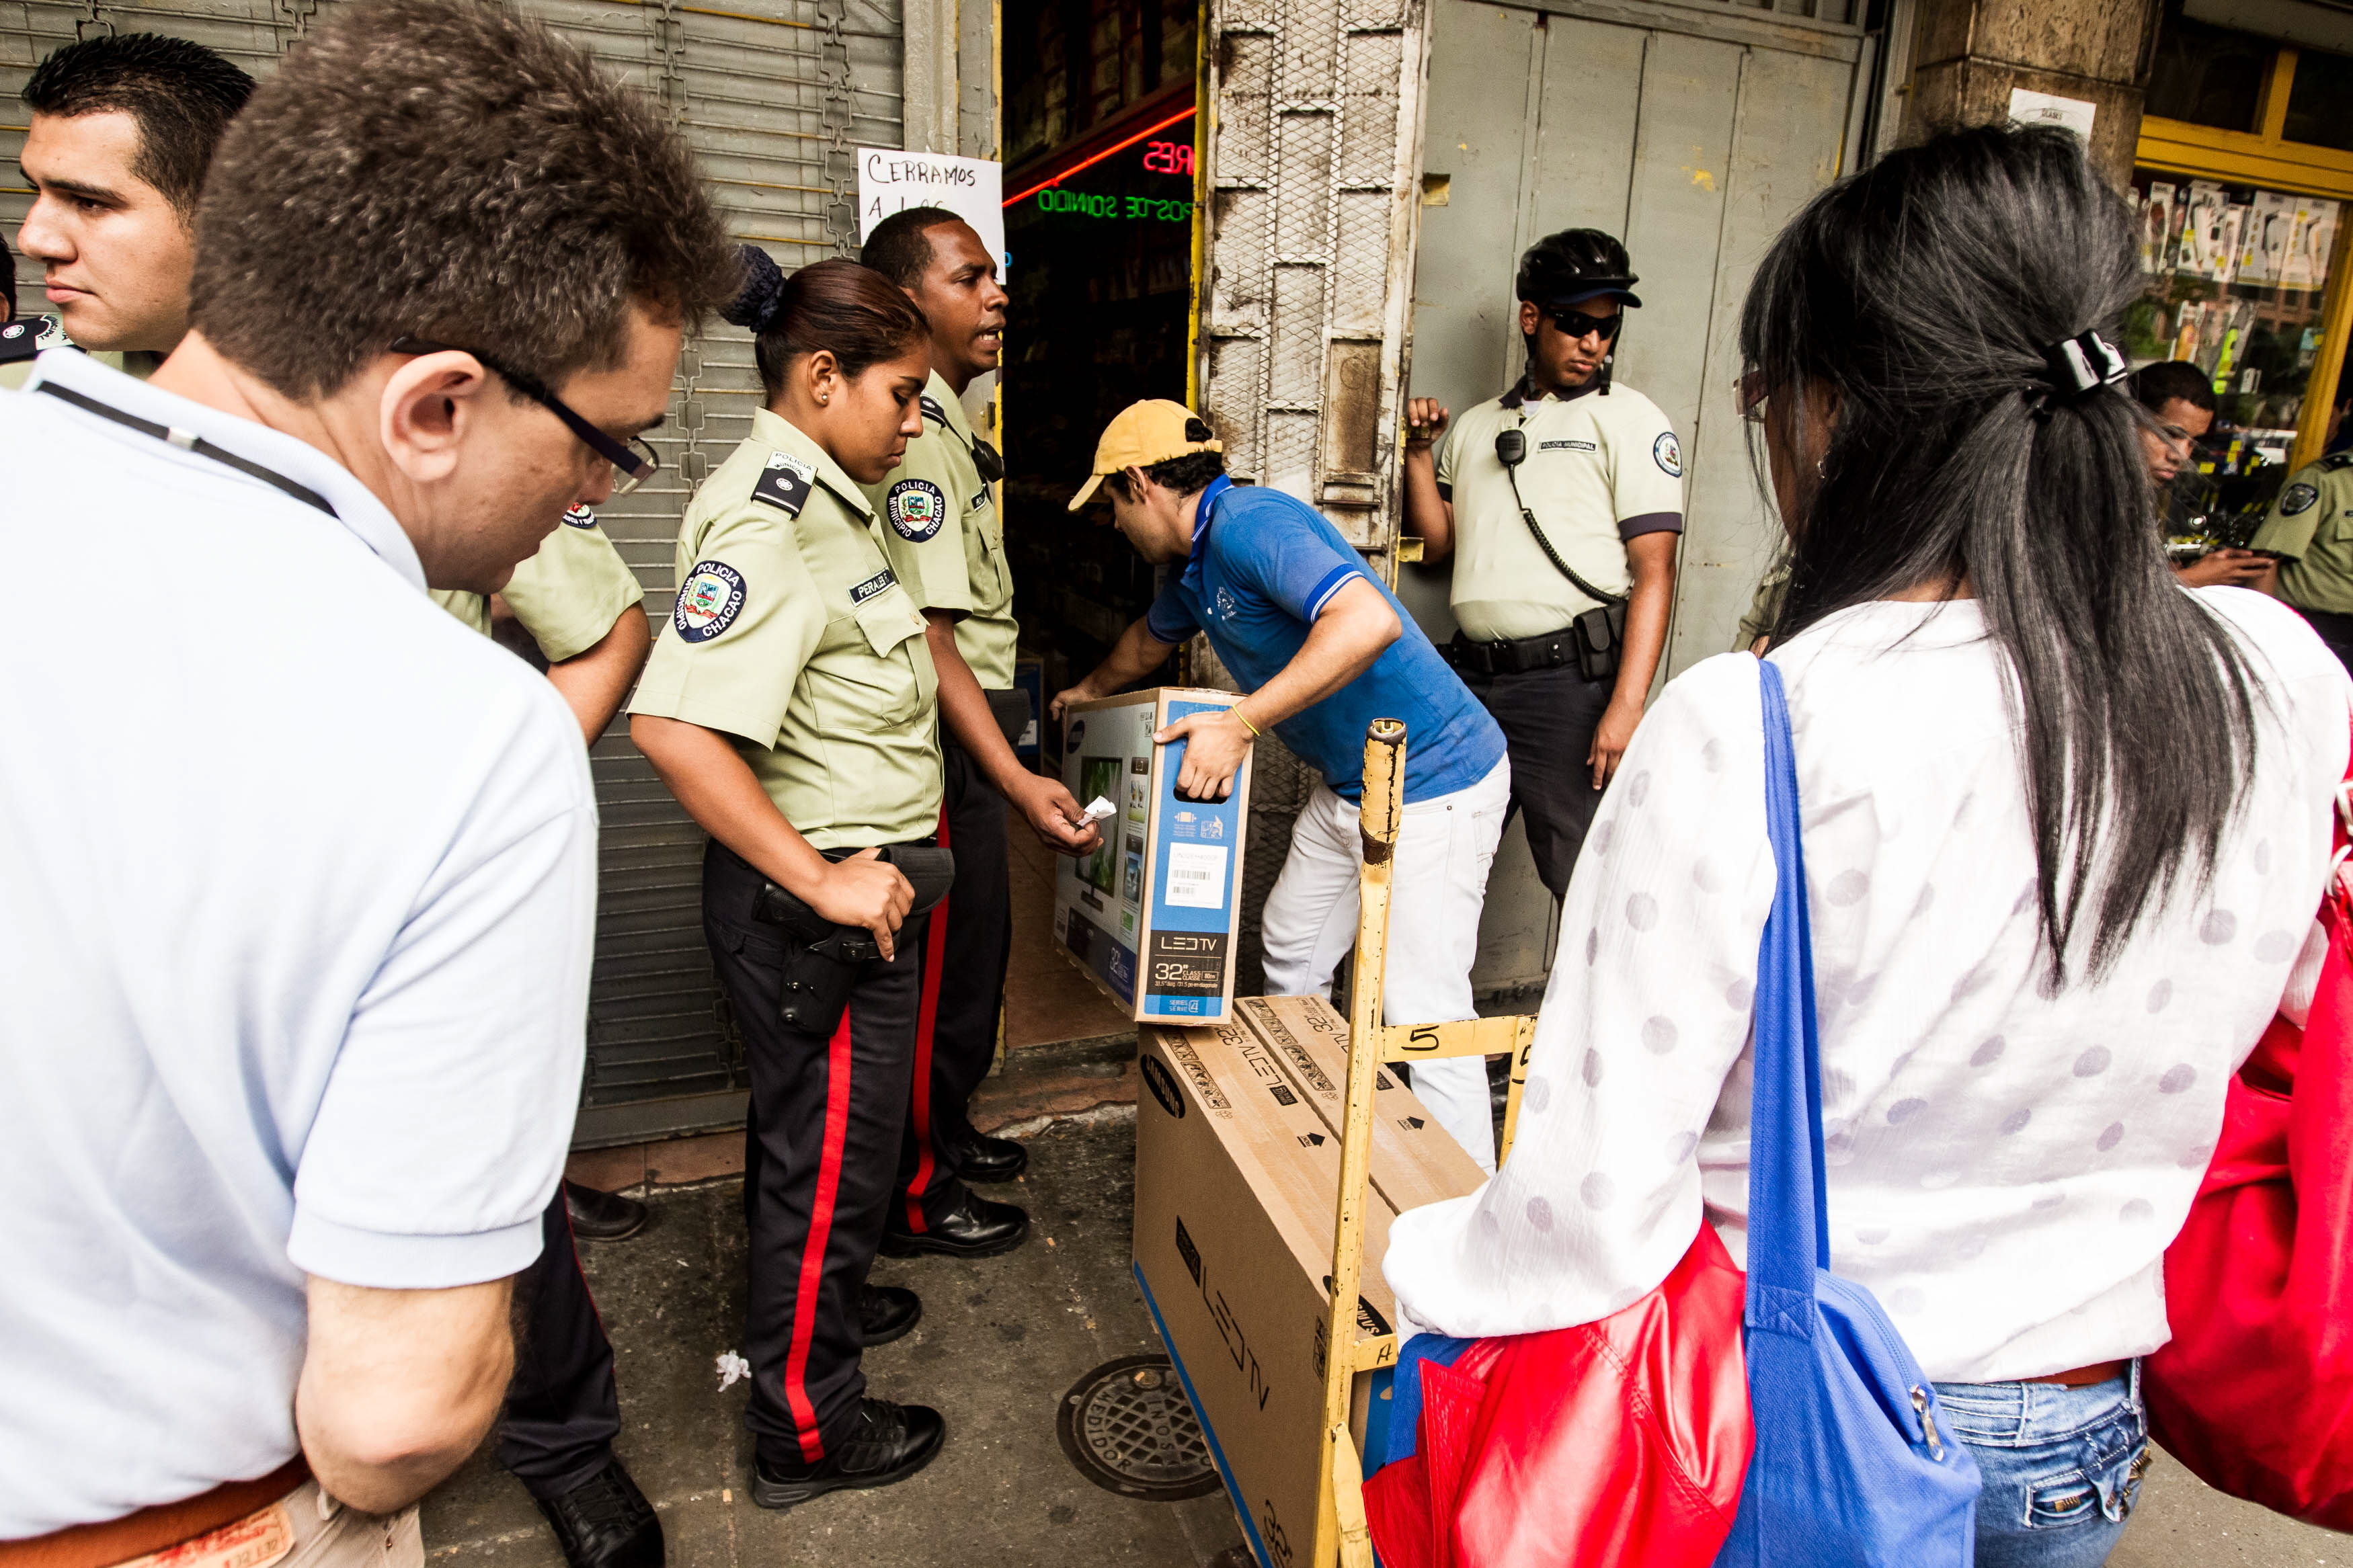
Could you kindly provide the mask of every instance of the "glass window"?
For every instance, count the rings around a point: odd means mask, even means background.
[[[2297,57],[2283,133],[2287,141],[2318,145],[2343,151],[2353,151],[2353,114],[2347,111],[2353,103],[2353,58],[2315,50],[2302,50]]]
[[[2141,216],[2141,261],[2147,289],[2126,317],[2126,353],[2137,367],[2160,359],[2194,362],[2215,392],[2220,406],[2212,430],[2200,446],[2197,477],[2176,500],[2175,535],[2242,545],[2283,481],[2304,411],[2305,390],[2319,352],[2326,285],[2341,252],[2340,203],[2331,200],[2158,174],[2137,169],[2133,182]]]
[[[2189,20],[2182,16],[2179,0],[2167,0],[2143,110],[2147,114],[2235,131],[2255,132],[2261,93],[2277,46],[2262,37]]]

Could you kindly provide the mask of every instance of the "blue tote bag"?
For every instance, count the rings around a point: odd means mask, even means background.
[[[1745,1342],[1756,1442],[1731,1536],[1715,1561],[1720,1568],[1971,1568],[1979,1477],[1973,1458],[1942,1419],[1934,1388],[1870,1291],[1830,1272],[1818,1035],[1796,773],[1782,678],[1774,664],[1760,660],[1768,835],[1778,869],[1778,889],[1760,946],[1756,998]]]

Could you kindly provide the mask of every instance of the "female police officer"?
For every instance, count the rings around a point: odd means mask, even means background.
[[[878,521],[858,488],[881,479],[921,429],[919,397],[928,374],[925,321],[905,295],[875,272],[842,259],[812,264],[785,280],[764,253],[744,247],[750,281],[729,316],[754,330],[766,397],[748,438],[713,472],[686,512],[677,545],[679,595],[632,705],[632,737],[712,841],[704,863],[703,910],[713,961],[745,1042],[751,1086],[745,1173],[755,1502],[784,1509],[830,1490],[894,1482],[930,1462],[944,1435],[936,1411],[863,1397],[860,1348],[906,1332],[921,1310],[912,1292],[865,1289],[897,1166],[914,1052],[923,948],[919,885],[946,881],[909,851],[934,832],[942,805],[942,764],[934,736],[935,681],[921,615],[885,562]]]

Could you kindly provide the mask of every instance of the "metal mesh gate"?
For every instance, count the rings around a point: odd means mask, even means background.
[[[652,0],[522,0],[522,8],[591,50],[606,68],[664,103],[693,145],[732,233],[765,246],[787,269],[852,247],[856,146],[900,146],[902,51],[901,0],[751,0],[725,11]],[[723,1021],[698,912],[702,837],[616,724],[591,753],[602,822],[598,936],[589,1021],[590,1058],[577,1138],[603,1143],[740,1121],[742,1068]],[[713,464],[747,434],[760,392],[747,333],[714,321],[686,347],[667,423],[653,437],[664,463],[657,482],[601,510],[606,526],[647,588],[647,613],[666,619],[675,589],[672,547],[683,506]],[[53,49],[91,33],[153,31],[186,37],[217,50],[259,78],[335,0],[9,1],[0,5],[0,167],[13,171],[26,129],[18,94],[33,65]],[[0,185],[0,221],[13,245],[31,194],[14,180]],[[19,259],[20,301],[41,310],[37,266]]]
[[[1206,156],[1210,198],[1203,331],[1205,410],[1225,441],[1234,473],[1317,504],[1360,549],[1386,552],[1395,534],[1396,421],[1406,345],[1426,11],[1422,0],[1211,0],[1209,51],[1213,117]]]

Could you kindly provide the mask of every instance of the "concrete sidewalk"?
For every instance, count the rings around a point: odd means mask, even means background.
[[[909,1338],[870,1353],[866,1369],[878,1395],[939,1406],[949,1422],[948,1447],[927,1471],[884,1491],[839,1493],[780,1516],[753,1507],[744,1489],[751,1447],[742,1421],[745,1385],[720,1391],[715,1358],[742,1345],[744,1243],[740,1182],[723,1178],[654,1193],[655,1220],[637,1238],[585,1250],[584,1259],[617,1349],[624,1421],[619,1451],[665,1521],[669,1568],[1019,1568],[1104,1563],[1207,1568],[1241,1540],[1223,1493],[1176,1504],[1143,1503],[1111,1494],[1082,1478],[1060,1450],[1054,1427],[1060,1399],[1081,1376],[1109,1360],[1161,1350],[1129,1275],[1133,1120],[1100,1110],[1088,1122],[1061,1121],[1031,1137],[1032,1172],[1020,1184],[988,1190],[1030,1207],[1036,1231],[1015,1254],[975,1263],[882,1260],[875,1279],[915,1288],[925,1301],[925,1320]],[[2353,1568],[2353,1540],[2295,1523],[2210,1490],[2160,1453],[2112,1568]],[[430,1557],[453,1568],[565,1568],[561,1553],[527,1496],[483,1454],[427,1500],[424,1534]]]
[[[1061,1396],[1085,1373],[1109,1361],[1161,1348],[1128,1272],[1133,1161],[1132,1120],[1060,1124],[1030,1139],[1032,1171],[1021,1183],[986,1190],[1031,1209],[1032,1238],[1014,1254],[978,1262],[881,1259],[873,1279],[914,1289],[924,1300],[924,1321],[907,1338],[866,1355],[869,1382],[877,1395],[940,1407],[950,1429],[943,1456],[917,1477],[881,1491],[837,1493],[781,1515],[754,1507],[744,1490],[752,1444],[743,1423],[745,1384],[720,1391],[715,1358],[743,1346],[744,1243],[740,1181],[655,1193],[653,1223],[629,1241],[584,1248],[584,1260],[617,1352],[624,1426],[617,1449],[665,1522],[669,1568],[985,1568],[1088,1563],[1203,1568],[1242,1538],[1223,1492],[1173,1505],[1130,1500],[1096,1487],[1075,1469],[1057,1443],[1056,1416]],[[527,1495],[483,1453],[427,1500],[424,1533],[431,1560],[469,1568],[564,1568],[564,1558]]]

